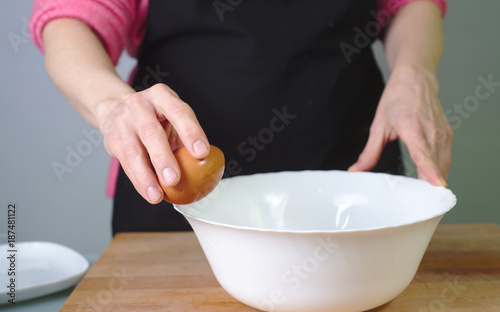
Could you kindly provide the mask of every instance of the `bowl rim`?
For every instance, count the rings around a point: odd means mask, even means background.
[[[456,195],[448,188],[441,186],[435,186],[424,180],[419,179],[407,176],[376,172],[350,172],[343,170],[300,170],[296,171],[286,171],[258,173],[223,178],[226,180],[237,178],[264,175],[286,173],[299,173],[340,172],[349,174],[380,175],[396,177],[399,179],[404,179],[422,181],[418,183],[424,183],[433,188],[439,188],[445,191],[448,202],[447,208],[439,213],[432,214],[426,217],[421,218],[417,218],[409,222],[387,226],[378,226],[356,229],[343,229],[321,230],[298,230],[276,229],[267,229],[248,226],[231,225],[231,224],[208,220],[194,216],[182,210],[181,207],[190,205],[192,204],[182,205],[173,204],[174,209],[189,220],[189,218],[196,220],[200,222],[222,227],[235,229],[261,232],[276,233],[301,234],[318,234],[341,233],[363,232],[379,230],[391,229],[429,221],[436,218],[441,218],[452,209],[454,208],[457,202]]]

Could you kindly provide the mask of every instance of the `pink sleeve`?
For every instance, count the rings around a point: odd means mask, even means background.
[[[396,14],[399,9],[400,9],[407,4],[416,0],[378,0],[378,4],[379,12],[381,11],[388,12],[392,15]],[[427,0],[433,2],[441,9],[442,15],[443,16],[445,16],[447,8],[447,0]]]
[[[108,53],[114,64],[117,64],[119,58],[125,47],[132,56],[136,56],[138,47],[143,37],[147,12],[148,0],[87,0],[83,1],[79,0],[35,0],[34,3],[32,17],[30,21],[30,32],[34,42],[41,51],[44,51],[42,36],[42,32],[45,25],[50,21],[57,18],[74,18],[82,21],[89,25],[100,37]]]

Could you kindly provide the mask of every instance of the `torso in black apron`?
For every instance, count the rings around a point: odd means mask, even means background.
[[[368,132],[384,85],[369,44],[374,40],[373,27],[376,21],[376,1],[334,1],[330,0],[292,1],[247,0],[231,1],[195,0],[150,0],[145,37],[138,57],[138,69],[133,86],[139,91],[161,82],[167,84],[193,109],[210,142],[222,149],[226,158],[226,176],[289,170],[345,169],[356,161],[368,138]],[[121,169],[116,191],[113,220],[113,231],[189,230],[189,224],[168,204],[150,205],[137,193]],[[401,166],[398,143],[394,142],[387,146],[375,171],[398,173]]]

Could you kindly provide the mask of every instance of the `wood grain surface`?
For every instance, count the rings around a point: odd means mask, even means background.
[[[201,311],[205,312],[220,311],[258,311],[240,303],[225,292],[220,286],[214,276],[196,238],[192,232],[178,232],[176,233],[125,233],[117,235],[75,289],[61,310],[65,312],[74,311],[82,312],[93,311],[111,312],[146,311]],[[414,279],[405,291],[392,301],[369,312],[424,312],[449,311],[500,312],[500,227],[495,224],[466,224],[462,225],[440,225],[436,230]]]

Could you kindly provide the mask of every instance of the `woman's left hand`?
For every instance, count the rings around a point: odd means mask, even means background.
[[[426,69],[408,66],[404,68],[395,68],[392,73],[381,98],[371,127],[368,141],[357,162],[350,167],[348,171],[364,171],[371,170],[378,161],[385,145],[399,137],[406,145],[410,155],[417,167],[418,177],[429,182],[434,185],[447,186],[446,181],[451,161],[451,145],[453,133],[438,99],[438,83],[435,75]]]

